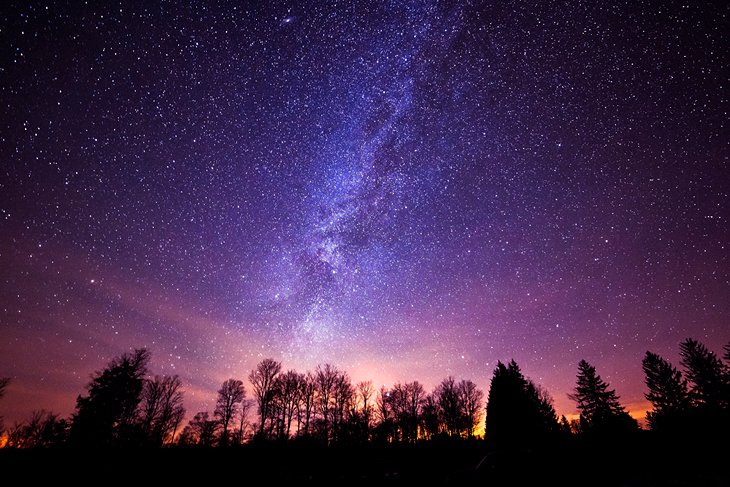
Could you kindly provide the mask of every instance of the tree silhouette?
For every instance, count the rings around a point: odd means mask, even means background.
[[[338,371],[335,379],[332,397],[332,438],[334,442],[339,442],[346,441],[351,435],[351,421],[353,414],[352,408],[355,403],[355,390],[347,373],[343,371]]]
[[[375,412],[377,419],[377,424],[374,429],[374,437],[379,442],[386,442],[393,441],[396,429],[394,415],[392,407],[391,394],[388,389],[383,386],[379,389],[376,399],[375,406]]]
[[[392,436],[391,441],[396,442],[405,440],[404,429],[408,426],[404,426],[405,419],[407,414],[406,409],[406,396],[405,387],[399,383],[395,383],[392,388],[388,390],[385,396],[385,400],[388,406],[388,409],[392,415]]]
[[[245,390],[242,381],[234,379],[227,379],[221,386],[218,392],[214,414],[220,423],[222,430],[220,437],[220,446],[227,446],[229,442],[229,425],[235,418],[239,410],[239,405],[245,398]]]
[[[423,385],[416,381],[405,384],[406,400],[406,420],[407,430],[406,438],[412,442],[416,441],[418,437],[419,427],[421,419],[422,409],[427,395]]]
[[[332,404],[339,373],[336,367],[326,363],[324,366],[317,366],[315,373],[317,396],[316,402],[317,410],[321,413],[322,421],[322,428],[321,435],[325,443],[329,443],[330,423],[332,415]]]
[[[454,437],[460,436],[464,422],[458,386],[454,378],[450,376],[442,381],[436,388],[434,392],[437,402],[440,415],[440,419],[444,430],[449,436]]]
[[[260,418],[259,431],[259,435],[263,437],[265,432],[265,427],[267,420],[270,420],[271,411],[270,410],[273,402],[275,389],[275,380],[281,370],[281,363],[269,358],[261,361],[249,375],[249,380],[252,385],[255,398],[257,402]]]
[[[41,410],[33,412],[29,420],[22,422],[16,422],[10,430],[8,434],[6,448],[45,448],[62,446],[66,442],[69,426],[67,421],[59,417],[59,415]]]
[[[372,398],[374,390],[371,381],[364,381],[352,386],[351,385],[348,392],[344,387],[342,391],[349,394],[346,398],[346,409],[342,424],[340,428],[338,441],[341,443],[354,445],[367,443],[371,438],[373,418],[373,403]],[[349,383],[349,379],[345,382]]]
[[[7,386],[10,382],[10,378],[4,377],[6,378],[0,378],[0,400],[4,397]]]
[[[316,386],[316,381],[315,377],[310,371],[305,374],[300,374],[300,398],[298,410],[298,428],[303,428],[302,433],[305,436],[309,436],[310,432],[310,422],[315,412]]]
[[[660,429],[676,427],[679,420],[688,412],[691,405],[686,381],[680,372],[668,362],[658,355],[647,351],[642,363],[642,367],[645,374],[645,383],[650,391],[644,395],[652,404],[653,410],[647,412],[647,421],[652,429]]]
[[[4,398],[5,392],[7,387],[10,382],[10,378],[4,378],[0,377],[0,399]],[[0,438],[3,436],[5,429],[3,416],[0,416]]]
[[[245,399],[240,403],[239,414],[238,413],[239,420],[238,429],[234,438],[234,443],[241,446],[244,442],[247,435],[247,431],[250,424],[248,420],[250,411],[253,405],[253,400],[249,399]]]
[[[276,384],[275,388],[278,392],[281,414],[282,417],[279,437],[289,438],[291,435],[291,427],[297,408],[300,399],[301,389],[301,376],[295,370],[290,370],[285,373],[279,375],[276,380]]]
[[[78,397],[71,430],[71,439],[74,444],[89,446],[110,446],[128,444],[136,438],[135,429],[137,418],[137,408],[140,402],[150,356],[146,349],[138,349],[130,353],[126,353],[110,362],[106,369],[96,374],[87,387],[88,395]]]
[[[532,420],[538,429],[544,432],[546,436],[551,435],[560,431],[560,427],[557,415],[554,408],[554,402],[552,397],[546,389],[540,385],[528,379],[526,390],[527,396],[531,402],[534,413]]]
[[[529,446],[545,439],[560,430],[550,395],[524,376],[516,362],[512,360],[506,365],[499,361],[493,373],[487,406],[486,433],[489,443],[498,448],[512,448]]]
[[[628,414],[619,402],[619,398],[613,389],[609,389],[609,385],[596,373],[596,369],[585,360],[581,360],[579,364],[579,372],[577,378],[577,383],[574,394],[568,396],[577,402],[577,406],[581,413],[580,422],[582,432],[589,434],[619,434],[637,429],[639,424]]]
[[[185,414],[183,403],[182,381],[176,376],[157,376],[153,379],[146,381],[142,392],[141,413],[142,429],[150,445],[159,447],[173,439],[176,431],[182,421]]]
[[[191,446],[195,445],[203,447],[210,447],[215,446],[217,439],[217,435],[220,428],[220,422],[210,418],[210,414],[206,411],[196,413],[194,417],[189,422],[181,434],[179,440],[179,444],[185,446]]]
[[[390,390],[382,386],[376,395],[371,381],[352,384],[348,374],[330,364],[318,365],[314,373],[281,372],[281,363],[266,358],[249,373],[261,422],[251,429],[254,438],[276,438],[281,441],[305,437],[318,440],[324,445],[351,445],[372,443],[416,442],[440,437],[473,438],[483,419],[484,395],[472,381],[447,377],[429,394],[419,382],[396,383]],[[6,446],[13,448],[47,447],[67,443],[78,446],[109,447],[146,445],[160,447],[173,441],[184,414],[182,384],[179,376],[158,376],[145,380],[150,354],[142,348],[113,359],[104,370],[95,374],[87,387],[87,396],[79,396],[71,424],[50,413],[36,412],[26,421],[15,423],[6,436]],[[620,403],[617,395],[586,360],[580,361],[576,387],[571,397],[580,411],[579,420],[568,421],[563,415],[559,422],[549,392],[523,375],[514,359],[506,364],[499,361],[494,371],[486,408],[486,439],[497,448],[532,448],[561,435],[601,436],[603,440],[639,428]],[[647,351],[642,363],[647,389],[646,397],[654,407],[646,414],[651,429],[671,431],[675,437],[694,440],[723,434],[729,427],[727,414],[730,371],[725,363],[696,340],[688,339],[681,344],[681,358],[691,382],[661,356]],[[249,435],[248,409],[254,402],[245,400],[245,389],[241,380],[229,379],[219,388],[214,413],[200,412],[188,422],[176,442],[180,445],[221,446],[242,444]],[[0,398],[4,394],[9,379],[0,380]]]
[[[467,437],[471,438],[482,421],[484,408],[484,394],[481,390],[477,388],[476,384],[470,380],[463,380],[459,382],[459,388],[460,402],[462,403],[464,418],[464,425],[466,429]]]
[[[374,390],[372,381],[363,381],[358,383],[356,387],[357,391],[357,395],[359,402],[360,410],[362,413],[363,428],[364,428],[363,434],[366,441],[369,440],[370,432],[372,428],[373,412],[372,398]]]
[[[572,429],[570,424],[565,415],[561,415],[559,422],[559,427],[562,434],[568,435],[572,433]]]
[[[424,388],[418,381],[404,384],[396,383],[389,393],[389,398],[399,436],[401,440],[409,442],[415,442],[418,437],[418,431],[422,409],[426,395]]]
[[[693,339],[689,338],[680,344],[681,363],[685,368],[687,377],[691,383],[691,396],[694,402],[701,408],[712,411],[727,409],[730,405],[730,374],[727,367],[717,357],[714,353],[710,351],[701,343]]]
[[[440,431],[439,408],[435,394],[427,394],[423,402],[421,416],[421,420],[424,438],[431,439],[438,435]]]

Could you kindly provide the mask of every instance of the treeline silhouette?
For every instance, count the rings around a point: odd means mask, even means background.
[[[265,358],[247,375],[252,391],[247,391],[242,379],[227,379],[218,389],[214,411],[196,412],[184,426],[183,385],[178,376],[150,376],[150,352],[142,348],[113,359],[104,370],[96,373],[76,402],[75,412],[67,419],[46,411],[34,411],[29,419],[5,428],[0,417],[0,431],[5,449],[142,447],[223,448],[249,444],[290,443],[319,446],[352,446],[446,442],[474,442],[484,424],[486,444],[491,451],[511,451],[529,449],[581,439],[588,441],[628,441],[640,430],[636,421],[627,413],[615,391],[585,359],[579,363],[575,389],[571,395],[581,415],[571,422],[556,414],[550,393],[524,375],[515,361],[500,363],[494,368],[488,399],[472,380],[445,379],[429,393],[419,381],[399,383],[390,388],[375,389],[371,381],[353,383],[347,373],[327,363],[310,372],[284,371],[280,362]],[[725,346],[724,361],[697,340],[687,339],[680,344],[681,371],[655,353],[647,352],[642,362],[651,409],[647,414],[648,428],[659,438],[726,438],[730,428],[730,344]],[[4,394],[10,379],[0,379],[0,399]]]

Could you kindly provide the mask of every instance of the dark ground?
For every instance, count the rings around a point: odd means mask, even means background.
[[[0,451],[0,468],[6,480],[17,471],[21,484],[36,484],[43,481],[106,485],[158,483],[164,485],[199,483],[203,485],[244,485],[254,481],[259,484],[276,485],[475,485],[502,486],[526,485],[591,486],[730,486],[730,458],[727,445],[700,445],[679,449],[667,443],[651,446],[640,438],[620,448],[606,444],[567,443],[534,450],[522,450],[511,453],[488,451],[483,442],[453,444],[346,448],[325,448],[309,445],[260,445],[253,447],[221,449],[110,450],[106,451],[70,450]]]

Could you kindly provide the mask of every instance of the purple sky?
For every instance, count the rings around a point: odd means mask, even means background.
[[[559,414],[575,412],[568,398],[580,358],[590,361],[637,415],[645,408],[641,360],[647,348],[678,364],[678,343],[691,335],[718,352],[730,339],[728,168],[726,8],[706,2],[677,4],[547,2],[536,8],[524,2],[467,2],[456,10],[437,2],[267,3],[257,7],[222,2],[213,6],[106,2],[69,8],[25,2],[0,8],[0,375],[13,378],[0,410],[8,423],[43,408],[69,415],[90,374],[130,347],[149,347],[155,372],[182,376],[189,413],[212,408],[216,389],[228,377],[245,379],[257,361],[270,356],[301,372],[327,361],[377,385],[417,379],[430,389],[447,375],[471,379],[486,391],[497,360],[516,359],[525,373],[553,393]]]

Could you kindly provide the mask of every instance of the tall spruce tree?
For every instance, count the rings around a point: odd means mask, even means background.
[[[690,404],[687,382],[679,371],[668,362],[657,354],[647,351],[642,363],[642,367],[645,374],[645,382],[649,390],[644,396],[653,404],[653,410],[647,412],[647,420],[650,427],[655,430],[670,429],[676,428],[690,409]]]
[[[617,434],[637,429],[639,424],[624,410],[614,389],[609,389],[609,385],[596,372],[596,368],[582,359],[579,363],[579,370],[575,392],[568,397],[575,400],[580,411],[580,421],[581,431],[588,434]]]
[[[685,368],[687,377],[691,383],[691,395],[697,406],[703,409],[714,411],[726,409],[730,406],[730,373],[727,366],[712,352],[707,349],[704,345],[696,340],[689,338],[680,344],[681,363]]]

